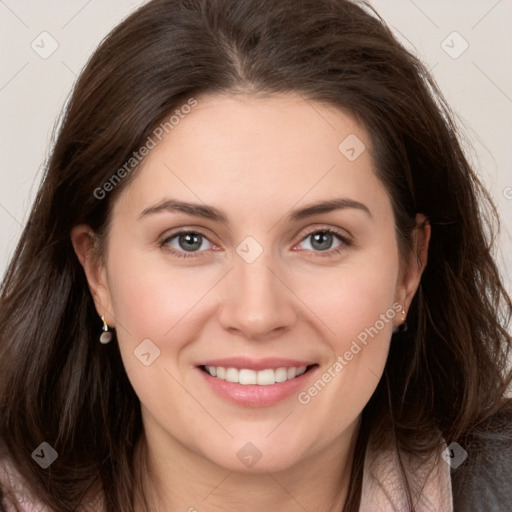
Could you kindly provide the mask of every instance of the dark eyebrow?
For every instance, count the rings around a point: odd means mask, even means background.
[[[313,204],[300,209],[294,210],[288,215],[288,220],[297,221],[319,214],[326,213],[337,210],[351,208],[360,210],[366,213],[371,217],[373,217],[368,207],[362,203],[348,198],[339,198],[337,199],[329,200]]]
[[[143,210],[139,216],[139,219],[151,214],[159,213],[165,211],[174,212],[176,211],[218,222],[226,225],[230,223],[225,213],[214,207],[203,204],[185,202],[173,199],[167,199],[159,203]],[[360,210],[365,212],[371,217],[373,217],[368,207],[362,203],[348,198],[338,198],[313,204],[300,209],[293,210],[286,218],[290,221],[299,221],[305,218],[324,213],[327,213],[335,210],[351,208]]]
[[[224,224],[228,224],[227,216],[221,211],[214,207],[202,204],[186,202],[173,199],[167,199],[153,206],[144,209],[139,216],[140,219],[147,215],[159,213],[165,211],[173,212],[175,211],[185,213],[190,215],[204,218]]]

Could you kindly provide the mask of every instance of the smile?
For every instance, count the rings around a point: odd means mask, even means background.
[[[305,373],[308,368],[307,366],[293,367],[284,367],[264,369],[259,371],[243,368],[239,369],[231,367],[213,366],[203,366],[204,371],[208,372],[210,376],[229,382],[245,385],[254,385],[267,386],[293,379],[300,376]]]

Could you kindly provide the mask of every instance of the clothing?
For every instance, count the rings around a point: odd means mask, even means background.
[[[3,459],[0,462],[0,482],[2,486],[2,490],[9,489],[16,497],[16,504],[19,508],[20,512],[51,512],[47,507],[43,507],[43,505],[31,496],[26,487],[23,483],[19,474],[15,469],[10,461]],[[4,497],[0,507],[0,512],[16,512],[16,508],[12,504],[8,497]]]
[[[512,508],[512,398],[505,409],[498,414],[493,415],[464,439],[459,440],[469,454],[468,459],[456,469],[452,469],[452,489],[455,512],[510,512]]]
[[[404,488],[397,452],[389,450],[376,453],[368,448],[365,457],[360,508],[360,512],[406,512],[410,510]],[[441,457],[447,445],[443,445],[427,461],[423,461],[403,455],[402,461],[406,475],[413,476],[409,482],[412,488],[414,512],[453,512],[453,502],[450,469],[450,465]]]
[[[417,477],[423,475],[426,484],[421,499],[417,500],[418,489],[413,487],[415,512],[510,512],[512,505],[512,401],[510,399],[508,408],[483,423],[470,435],[458,441],[468,454],[468,458],[458,468],[451,468],[440,455],[443,447],[439,447],[439,452],[423,464],[404,456],[403,461],[406,474]],[[401,483],[397,456],[389,451],[372,450],[368,448],[365,457],[360,512],[410,512],[406,506],[406,499]],[[0,458],[0,482],[3,488],[14,488],[20,501],[22,512],[51,512],[28,494],[13,466],[5,459]],[[0,512],[14,512],[15,509],[4,501],[0,507]],[[101,506],[95,510],[101,512]]]
[[[15,494],[17,509],[14,506],[9,498],[5,497],[0,504],[0,512],[53,512],[48,507],[44,506],[39,500],[29,493],[27,486],[23,482],[21,476],[14,467],[11,462],[4,458],[0,458],[0,485],[3,491],[6,488]],[[98,500],[98,505],[90,508],[91,512],[103,512],[100,500]]]
[[[386,452],[377,454],[367,451],[365,459],[365,467],[363,481],[362,502],[359,512],[406,512],[405,496],[402,490],[396,457],[392,453]],[[422,499],[415,509],[415,512],[453,512],[449,466],[444,460],[440,459],[439,463],[434,465],[434,470],[427,480],[428,484],[424,490]],[[21,505],[22,512],[52,512],[27,493],[26,488],[22,485],[19,475],[12,465],[4,461],[0,466],[0,481],[4,483],[9,482],[8,486],[15,489]],[[428,464],[415,468],[414,474],[424,473],[428,469]],[[14,508],[6,504],[5,512],[15,512]],[[414,465],[410,462],[409,469],[413,470]]]

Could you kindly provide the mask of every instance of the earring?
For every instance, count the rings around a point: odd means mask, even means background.
[[[402,307],[402,314],[404,318],[404,322],[399,327],[399,332],[402,333],[406,332],[408,330],[408,326],[406,320],[406,312],[404,307]]]
[[[105,321],[104,316],[102,316],[103,325],[102,329],[103,331],[100,337],[100,343],[105,344],[109,343],[110,342],[112,338],[112,334],[109,330],[109,327]]]
[[[402,310],[401,312],[404,318],[404,322],[398,326],[393,330],[393,333],[403,333],[408,331],[408,326],[406,320],[406,312],[404,307],[402,305]]]

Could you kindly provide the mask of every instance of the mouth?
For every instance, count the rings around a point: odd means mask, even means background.
[[[314,365],[271,368],[260,370],[254,370],[246,368],[237,369],[239,368],[207,365],[202,365],[199,368],[214,378],[233,383],[244,385],[251,385],[268,386],[294,379],[299,377],[316,366],[316,364],[312,364]]]
[[[319,365],[308,361],[297,361],[274,359],[259,362],[238,358],[205,362],[196,367],[206,384],[217,396],[239,406],[248,407],[262,407],[274,405],[294,396],[307,386]]]

